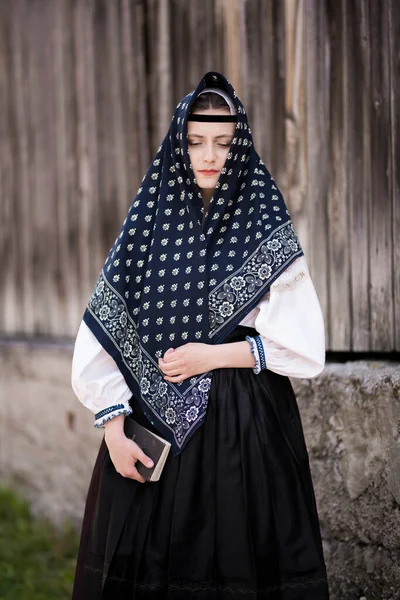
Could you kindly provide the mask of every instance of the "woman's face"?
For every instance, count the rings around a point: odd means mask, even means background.
[[[188,121],[188,146],[190,159],[198,186],[203,190],[213,190],[217,183],[229,151],[230,145],[233,139],[235,130],[235,123],[202,122]],[[216,115],[225,115],[229,114],[229,110],[219,109],[209,109],[200,112],[201,114]]]

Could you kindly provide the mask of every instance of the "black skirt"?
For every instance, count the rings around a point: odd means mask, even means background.
[[[248,367],[214,370],[206,419],[180,455],[168,458],[159,482],[142,484],[116,474],[103,439],[95,466],[88,494],[74,586],[73,600],[194,599],[209,600],[214,599],[327,600],[329,596],[316,506],[301,422],[295,397],[289,379],[267,370],[255,375]],[[239,341],[257,332],[252,328],[238,326],[224,342]],[[153,429],[135,405],[133,418]]]

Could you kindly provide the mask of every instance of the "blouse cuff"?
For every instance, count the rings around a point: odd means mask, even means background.
[[[253,355],[254,359],[254,365],[253,372],[256,374],[258,374],[263,370],[267,369],[265,355],[263,344],[260,336],[258,335],[253,337],[249,336],[246,336],[246,340],[250,343],[251,351]]]
[[[105,423],[109,421],[115,417],[121,415],[128,415],[132,413],[132,409],[128,403],[120,403],[109,407],[102,410],[95,414],[95,418],[94,427],[99,428],[104,427]]]

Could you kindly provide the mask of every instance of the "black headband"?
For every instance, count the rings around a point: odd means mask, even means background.
[[[188,114],[188,121],[207,122],[237,122],[237,115],[218,115],[196,114]]]

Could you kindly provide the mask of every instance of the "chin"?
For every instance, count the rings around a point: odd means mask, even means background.
[[[214,189],[218,181],[218,176],[212,177],[205,177],[199,176],[201,177],[196,178],[198,185],[201,189]]]

